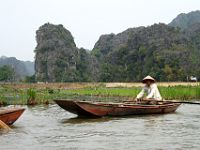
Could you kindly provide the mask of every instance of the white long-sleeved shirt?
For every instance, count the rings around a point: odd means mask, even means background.
[[[155,83],[151,84],[149,87],[146,85],[144,86],[141,91],[137,96],[138,99],[143,98],[145,94],[147,94],[146,98],[149,99],[162,100],[162,98],[158,89],[157,85]]]

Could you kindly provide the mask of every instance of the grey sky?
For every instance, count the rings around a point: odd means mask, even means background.
[[[200,9],[200,0],[0,0],[0,55],[10,56],[14,56],[22,60],[34,60],[34,55],[33,51],[36,45],[35,36],[35,31],[42,25],[47,22],[55,24],[62,24],[69,30],[70,30],[75,39],[76,45],[79,47],[83,47],[91,50],[101,34],[114,33],[119,33],[131,27],[146,26],[161,22],[168,23],[180,13],[187,13],[191,11]]]

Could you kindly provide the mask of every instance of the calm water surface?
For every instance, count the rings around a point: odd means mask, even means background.
[[[176,113],[160,115],[137,116],[118,118],[108,118],[110,117],[95,119],[82,119],[74,118],[76,116],[63,110],[56,105],[52,105],[50,106],[43,106],[29,107],[17,122],[12,126],[13,130],[9,133],[5,134],[0,134],[0,149],[3,150],[7,149],[12,150],[20,149],[21,150],[59,150],[70,149],[74,150],[79,149],[84,150],[97,149],[101,150],[108,149],[118,150],[143,149],[196,149],[200,149],[200,106],[194,105],[183,105],[178,109]]]

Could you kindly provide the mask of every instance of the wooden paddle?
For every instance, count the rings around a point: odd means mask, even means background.
[[[147,100],[150,101],[154,101],[161,102],[165,102],[178,103],[187,104],[191,104],[200,105],[200,102],[194,102],[190,101],[192,102],[188,101],[184,101],[170,100],[163,100],[159,101],[155,100]],[[134,103],[137,101],[133,100],[128,100],[130,101],[122,101],[125,103]]]
[[[167,101],[169,100],[163,100],[163,102],[167,102],[178,103],[189,104],[193,104],[200,105],[200,102],[196,102],[184,101],[172,101],[174,100],[170,101],[171,100]],[[161,100],[161,102],[162,102],[162,101]]]
[[[9,126],[2,121],[0,119],[0,128],[4,129],[5,130],[10,131],[11,129]]]

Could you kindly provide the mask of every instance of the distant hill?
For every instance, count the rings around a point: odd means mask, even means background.
[[[179,14],[175,19],[174,18],[170,24],[169,22],[169,25],[175,27],[179,27],[183,30],[184,30],[190,26],[197,23],[200,23],[200,12],[198,9],[197,11],[193,11],[189,13],[186,14],[184,13]]]
[[[16,74],[17,79],[22,79],[23,77],[33,75],[35,71],[34,70],[34,63],[30,61],[23,61],[19,60],[14,57],[10,57],[2,56],[0,58],[0,66],[7,65],[12,66],[10,67],[14,68],[14,70]]]

